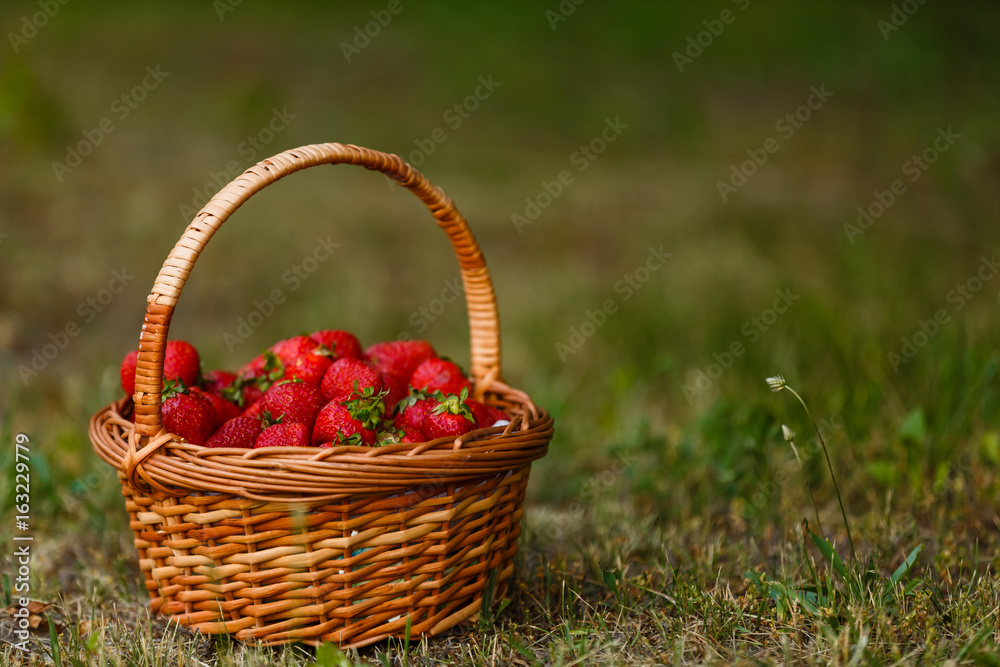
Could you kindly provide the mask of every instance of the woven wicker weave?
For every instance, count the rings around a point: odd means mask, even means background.
[[[552,418],[525,394],[501,382],[497,304],[482,254],[463,217],[446,195],[398,157],[350,145],[322,144],[287,151],[253,166],[218,193],[196,216],[163,264],[149,297],[140,340],[135,394],[98,412],[91,420],[90,435],[96,454],[117,469],[153,610],[207,634],[231,633],[239,640],[269,643],[338,641],[342,646],[363,646],[391,636],[403,637],[409,621],[411,637],[434,635],[477,615],[484,600],[499,601],[511,576],[530,464],[545,455],[553,430]],[[160,407],[163,361],[171,316],[194,263],[212,235],[239,206],[264,186],[305,167],[348,162],[386,174],[418,195],[447,234],[460,264],[469,314],[474,394],[513,416],[510,425],[477,430],[458,438],[378,447],[229,449],[194,446],[162,428]]]

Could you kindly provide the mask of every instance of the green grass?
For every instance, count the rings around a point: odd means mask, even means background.
[[[92,452],[86,434],[88,416],[118,395],[117,364],[138,335],[147,289],[187,221],[180,212],[218,171],[304,143],[344,140],[408,155],[439,126],[449,135],[420,166],[466,214],[489,261],[501,308],[505,376],[553,413],[558,428],[548,456],[533,466],[516,581],[502,614],[430,641],[388,642],[348,655],[351,662],[378,664],[647,664],[700,662],[766,664],[998,663],[998,556],[1000,544],[998,280],[990,279],[969,299],[956,292],[1000,246],[998,50],[992,4],[925,4],[885,41],[876,25],[893,7],[811,3],[778,8],[754,2],[681,74],[671,56],[728,4],[583,4],[552,32],[541,5],[519,2],[486,7],[420,0],[406,8],[349,64],[338,46],[382,4],[241,4],[220,23],[211,3],[65,5],[21,50],[0,59],[0,257],[0,468],[13,472],[15,433],[32,438],[33,597],[49,604],[63,664],[341,664],[334,652],[295,647],[275,651],[200,637],[149,618],[117,480]],[[368,342],[417,332],[410,315],[436,298],[458,272],[447,245],[418,201],[372,174],[341,167],[300,173],[269,188],[235,214],[201,257],[178,308],[170,334],[195,343],[209,366],[237,367],[270,341],[310,328],[346,327]],[[246,343],[229,350],[223,339],[265,294],[328,233],[341,246]],[[821,83],[835,94],[725,203],[716,185]],[[52,167],[157,63],[170,75],[79,166],[58,182]],[[511,220],[594,138],[610,116],[630,126],[519,234]],[[823,432],[858,555],[853,559],[826,462],[799,405],[763,382],[777,373],[802,394]],[[454,305],[418,332],[456,360],[468,362],[465,311]],[[13,573],[13,473],[0,476],[0,573]],[[962,136],[917,180],[909,181],[903,165],[948,126]],[[844,230],[897,178],[907,189],[853,244]],[[27,384],[17,371],[58,332],[75,323],[81,332]],[[491,73],[501,84],[457,129],[442,115]],[[574,353],[560,358],[558,346],[610,298],[617,309]],[[253,159],[239,147],[285,106],[295,117]],[[614,287],[661,246],[672,256],[627,298]],[[891,357],[943,308],[947,319],[907,363],[894,367]],[[135,279],[91,320],[86,305],[122,267]],[[4,36],[39,7],[25,1],[0,7]],[[771,321],[777,289],[799,297]],[[801,469],[782,435],[782,423],[797,432]],[[815,495],[824,540],[819,535],[807,487]],[[0,647],[9,640],[9,619],[0,616]],[[45,622],[36,638],[52,642]]]

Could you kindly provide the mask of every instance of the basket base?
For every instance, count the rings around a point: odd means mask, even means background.
[[[294,505],[249,500],[232,495],[198,492],[182,497],[156,497],[131,489],[123,475],[119,474],[152,610],[205,634],[232,634],[236,640],[274,645],[297,641],[316,645],[330,640],[346,648],[364,646],[391,637],[405,638],[408,619],[411,639],[435,635],[478,615],[483,599],[500,600],[512,572],[530,466],[473,483],[450,486],[430,498],[417,492],[358,496],[334,502]]]

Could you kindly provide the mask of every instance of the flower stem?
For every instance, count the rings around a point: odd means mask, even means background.
[[[857,557],[849,524],[839,488],[828,452],[826,444],[821,432],[811,414],[808,407],[800,395],[793,389],[785,384],[784,388],[793,394],[803,407],[819,438],[833,483],[845,526],[852,556],[855,562],[857,562]]]

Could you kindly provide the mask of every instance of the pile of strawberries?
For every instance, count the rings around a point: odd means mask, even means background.
[[[192,444],[213,447],[323,446],[348,445],[374,446],[416,442],[461,435],[478,428],[506,425],[510,417],[494,407],[468,398],[472,386],[458,365],[439,356],[427,341],[395,341],[376,343],[363,351],[357,337],[343,330],[324,330],[279,341],[234,374],[220,369],[202,372],[198,351],[186,341],[167,342],[163,374],[162,419],[165,428]],[[121,384],[127,396],[134,395],[137,350],[126,355],[120,367]]]

